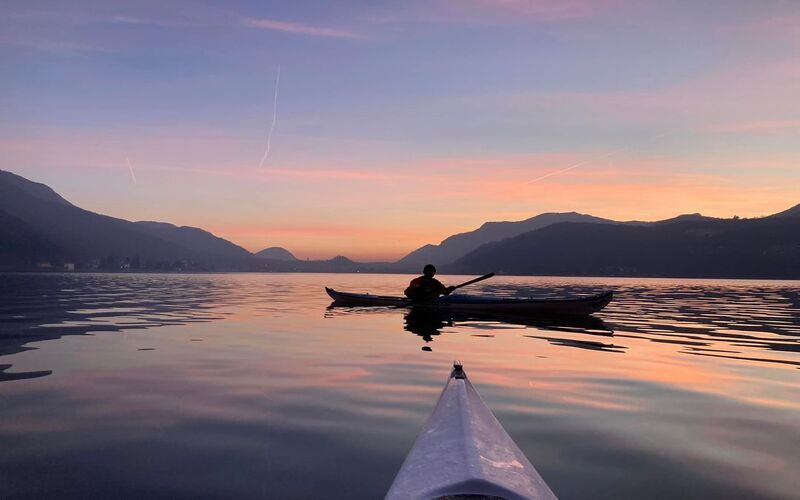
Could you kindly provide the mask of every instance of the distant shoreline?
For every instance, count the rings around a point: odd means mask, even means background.
[[[168,275],[206,275],[229,274],[313,274],[328,275],[332,274],[373,275],[416,275],[420,273],[393,271],[380,272],[374,271],[355,272],[351,271],[282,271],[246,270],[210,271],[138,270],[134,271],[82,270],[71,271],[57,270],[38,270],[0,270],[0,275],[20,274],[41,275],[90,275],[94,274],[115,275],[145,275],[149,274]],[[800,282],[800,277],[750,277],[728,276],[674,276],[664,275],[660,276],[644,275],[540,275],[531,274],[526,275],[497,273],[497,277],[520,278],[559,278],[582,279],[609,279],[682,280],[713,280],[736,281],[763,281]],[[438,276],[472,276],[477,274],[450,273],[442,272]]]

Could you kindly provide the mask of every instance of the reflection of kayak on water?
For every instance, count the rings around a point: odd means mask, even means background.
[[[536,499],[555,499],[556,497],[519,448],[505,431],[467,378],[460,364],[456,362],[453,370],[435,407],[399,471],[386,497],[390,500],[448,498],[501,498],[509,500]]]
[[[456,295],[445,296],[422,302],[416,302],[404,297],[385,296],[357,293],[342,292],[326,287],[325,289],[336,305],[351,306],[404,307],[443,309],[465,311],[472,311],[496,314],[557,315],[574,316],[584,316],[600,311],[612,301],[613,291],[608,291],[595,295],[570,298],[548,299],[522,298],[504,298],[480,296]]]
[[[435,309],[409,308],[405,313],[403,317],[404,323],[404,330],[415,334],[421,337],[425,342],[429,342],[433,340],[432,336],[438,336],[444,328],[454,326],[453,316],[452,312]]]
[[[496,333],[498,329],[518,327],[530,327],[541,330],[562,331],[607,337],[613,335],[613,331],[599,318],[594,316],[564,316],[504,315],[476,312],[467,312],[454,310],[412,307],[404,310],[403,320],[405,330],[420,336],[426,341],[431,341],[433,336],[439,335],[445,327],[459,327],[466,330],[477,330],[476,334],[482,331]],[[367,308],[359,310],[363,312],[380,310]]]
[[[327,309],[325,316],[331,318],[357,315],[391,314],[402,316],[404,330],[420,337],[427,343],[431,342],[447,328],[459,328],[465,333],[470,333],[474,336],[493,336],[499,331],[510,329],[521,331],[518,327],[528,327],[538,330],[584,335],[595,337],[614,337],[613,328],[598,317],[589,315],[585,316],[548,316],[497,314],[430,308],[418,308],[412,307],[401,309],[374,307],[355,307],[333,303]],[[595,345],[603,345],[593,341],[570,340],[570,338],[552,337],[530,334],[525,337],[540,338],[554,344],[591,348]],[[422,350],[431,350],[429,346]]]

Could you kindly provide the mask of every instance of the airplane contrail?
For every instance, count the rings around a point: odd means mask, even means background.
[[[566,168],[551,172],[525,182],[525,184],[531,184],[553,176],[561,174],[580,167],[597,161],[603,159],[632,150],[635,147],[629,147],[616,150],[606,154],[579,162],[567,167]],[[668,135],[667,133],[661,133],[648,140],[655,140]]]
[[[130,172],[131,178],[134,184],[138,184],[133,168],[130,161],[128,157],[126,157],[126,162]]]
[[[276,124],[277,116],[277,110],[278,94],[281,66],[278,64],[277,69],[274,92],[273,109],[273,115],[271,125],[268,132],[266,146],[264,154],[259,164],[259,167],[263,167],[263,165],[267,159],[271,149],[271,139]]]
[[[617,151],[605,155],[601,157],[582,161],[560,170],[554,171],[541,176],[530,180],[525,183],[528,184],[534,183],[552,176],[558,175],[577,168],[586,164],[588,164],[598,160],[604,158],[611,156],[619,152]]]

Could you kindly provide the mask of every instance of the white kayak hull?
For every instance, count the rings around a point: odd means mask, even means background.
[[[508,500],[539,499],[555,499],[556,497],[523,453],[508,435],[467,378],[460,365],[456,364],[434,410],[419,435],[386,496],[386,500],[429,500],[443,497],[474,496],[498,497]]]
[[[334,301],[334,305],[372,307],[403,307],[430,308],[480,312],[494,314],[553,315],[578,316],[588,315],[600,311],[610,303],[613,298],[613,291],[608,291],[596,295],[572,298],[546,299],[499,298],[489,297],[477,297],[461,295],[454,295],[442,297],[430,301],[416,302],[403,297],[383,296],[359,293],[342,292],[326,287],[326,292]]]

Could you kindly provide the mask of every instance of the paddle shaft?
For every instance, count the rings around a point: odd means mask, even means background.
[[[458,289],[474,283],[488,279],[494,276],[496,274],[494,273],[489,273],[487,274],[479,277],[460,284],[454,287],[454,289]]]

